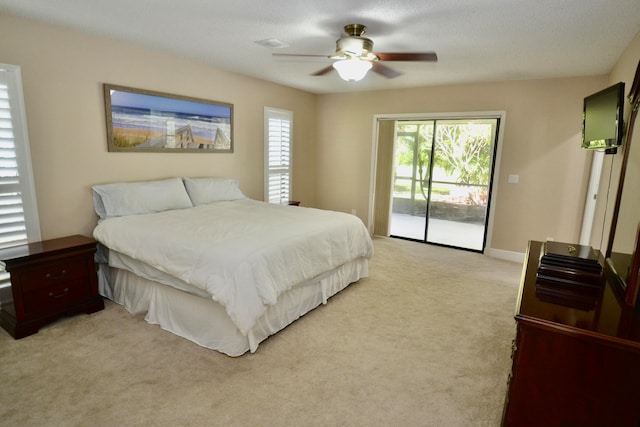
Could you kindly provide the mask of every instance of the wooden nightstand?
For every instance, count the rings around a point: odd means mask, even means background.
[[[98,293],[96,269],[94,259],[96,248],[96,240],[79,235],[66,237],[12,247],[0,250],[0,260],[5,263],[5,269],[10,273],[13,299],[13,303],[4,303],[0,309],[0,325],[17,339],[39,332],[39,328],[55,320],[61,316],[83,312],[88,314],[104,309],[104,302]]]

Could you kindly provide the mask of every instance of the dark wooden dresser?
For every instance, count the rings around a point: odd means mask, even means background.
[[[80,235],[71,236],[12,247],[0,250],[0,259],[5,265],[5,269],[10,273],[13,301],[2,306],[0,310],[0,325],[16,339],[36,333],[40,327],[53,321],[62,316],[83,312],[91,313],[104,309],[104,302],[98,294],[96,269],[94,259],[97,241]]]
[[[604,271],[604,284],[591,303],[556,300],[552,302],[537,291],[536,276],[544,243],[532,241],[529,245],[525,261],[516,311],[517,334],[513,347],[513,363],[503,414],[503,426],[597,426],[640,427],[640,321],[632,309],[624,304],[614,285],[615,279],[609,270]]]

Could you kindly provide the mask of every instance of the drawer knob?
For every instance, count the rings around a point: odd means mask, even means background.
[[[59,273],[61,274],[56,275],[49,273],[45,274],[47,279],[56,280],[63,278],[67,273],[67,271],[65,270],[63,270]]]
[[[57,299],[65,297],[69,292],[69,288],[65,288],[62,292],[63,293],[57,294],[57,295],[52,292],[49,293],[49,297]]]

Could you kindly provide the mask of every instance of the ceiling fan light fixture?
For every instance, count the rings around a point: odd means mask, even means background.
[[[359,59],[352,58],[348,59],[339,60],[333,63],[333,66],[343,80],[350,82],[360,81],[365,77],[367,73],[372,67],[372,63],[368,61],[364,61]]]
[[[412,61],[431,62],[436,62],[438,58],[435,52],[373,52],[373,40],[363,36],[366,31],[366,26],[359,24],[349,24],[344,27],[345,34],[337,40],[335,54],[329,56],[313,54],[281,54],[273,53],[274,56],[291,57],[297,56],[316,57],[327,57],[335,62],[310,75],[315,76],[324,76],[335,69],[343,80],[350,82],[355,82],[363,79],[369,70],[386,78],[391,79],[403,74],[381,63],[385,61],[399,61],[408,62]]]

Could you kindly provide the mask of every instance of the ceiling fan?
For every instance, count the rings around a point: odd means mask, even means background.
[[[316,76],[324,75],[335,69],[344,81],[358,81],[364,78],[369,69],[387,78],[394,78],[402,74],[401,73],[380,63],[384,61],[413,61],[434,62],[438,60],[435,52],[411,53],[387,53],[373,52],[373,40],[363,36],[366,31],[366,26],[361,24],[348,24],[343,28],[346,34],[336,41],[336,51],[334,55],[282,54],[273,53],[274,56],[285,57],[327,57],[336,61],[332,64],[312,74]]]

